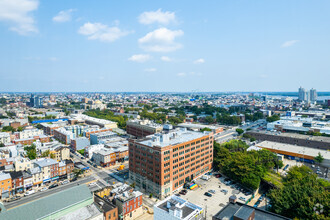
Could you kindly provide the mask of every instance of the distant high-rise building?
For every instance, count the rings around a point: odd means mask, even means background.
[[[317,101],[317,93],[316,89],[312,88],[310,91],[310,101],[313,102]]]
[[[305,91],[304,100],[306,103],[310,103],[311,99],[310,101],[310,92],[309,91]]]
[[[33,93],[30,98],[30,102],[27,104],[31,107],[39,108],[43,107],[43,98],[38,96],[35,96]]]
[[[301,87],[300,86],[298,93],[298,100],[300,101],[304,101],[305,99],[305,89]]]

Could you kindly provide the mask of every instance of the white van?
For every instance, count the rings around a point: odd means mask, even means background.
[[[210,179],[210,176],[206,175],[203,175],[201,178],[201,179],[206,180],[206,181]]]
[[[34,190],[30,190],[30,191],[25,192],[24,196],[27,196],[35,193],[35,191]]]

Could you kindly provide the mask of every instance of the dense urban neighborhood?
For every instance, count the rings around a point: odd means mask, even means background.
[[[299,88],[298,97],[247,93],[217,94],[208,93],[194,94],[134,93],[130,94],[112,93],[55,93],[51,94],[1,93],[0,100],[0,190],[1,206],[0,219],[188,219],[246,219],[250,216],[260,219],[327,219],[329,215],[330,119],[329,100],[320,100],[311,91],[308,100]]]

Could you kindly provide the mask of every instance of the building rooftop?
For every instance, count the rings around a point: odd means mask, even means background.
[[[188,142],[208,135],[211,132],[201,132],[189,131],[188,132],[186,128],[180,128],[182,129],[177,129],[173,131],[166,134],[158,133],[151,135],[148,136],[141,141],[137,141],[137,144],[138,143],[152,147],[154,146],[165,147],[171,145],[173,146],[182,143]]]
[[[84,184],[76,186],[42,198],[25,204],[15,208],[8,210],[4,212],[0,213],[0,219],[3,220],[21,219],[28,220],[42,219],[45,218],[51,214],[54,214],[64,209],[67,209],[74,205],[78,204],[93,198],[92,194],[88,187]]]
[[[262,148],[272,149],[277,150],[288,152],[297,153],[303,155],[307,155],[312,157],[316,157],[320,152],[324,159],[330,160],[330,153],[329,151],[313,148],[302,146],[293,145],[289,144],[274,142],[268,141],[264,141],[259,143],[255,146]]]
[[[213,219],[218,220],[228,219],[229,220],[233,219],[234,216],[238,217],[242,219],[247,219],[247,215],[251,214],[252,210],[253,211],[255,212],[255,216],[254,220],[288,220],[290,219],[267,211],[256,208],[237,202],[235,203],[229,203],[221,210],[216,214],[213,217]]]
[[[104,216],[103,215],[103,214],[93,202],[91,205],[88,205],[81,208],[72,212],[70,212],[67,214],[57,219],[58,220],[70,220],[87,219],[92,219],[100,215]]]
[[[9,133],[5,132],[0,132],[0,138],[6,137],[10,137]]]
[[[11,177],[9,173],[4,173],[0,172],[0,181],[6,180],[7,179],[11,179]]]
[[[319,141],[323,142],[328,143],[330,144],[330,137],[322,136],[316,136],[300,134],[296,133],[285,132],[271,131],[257,130],[253,130],[248,132],[255,133],[261,133],[270,135],[274,135],[279,136],[288,137],[307,140]]]
[[[135,119],[131,119],[133,120],[129,120],[127,123],[131,124],[135,124],[142,125],[155,128],[160,128],[164,127],[162,125],[149,120],[143,120]]]
[[[41,159],[37,159],[33,161],[36,164],[40,167],[44,167],[48,166],[59,163],[55,160],[50,158],[39,158]]]
[[[185,219],[186,217],[191,215],[195,215],[199,213],[203,210],[203,208],[187,201],[181,198],[174,195],[162,201],[161,201],[154,205],[154,207],[156,207],[165,211],[172,215],[176,216],[176,217],[180,216],[181,219]]]

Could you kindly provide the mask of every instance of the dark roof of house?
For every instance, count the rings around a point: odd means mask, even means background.
[[[242,219],[247,219],[251,216],[254,211],[254,209],[252,207],[248,206],[241,206],[234,215],[236,217]]]
[[[97,206],[103,210],[103,212],[107,212],[113,209],[117,208],[117,207],[105,199],[102,198],[95,194],[94,195],[94,202]]]
[[[73,161],[69,159],[65,159],[64,162],[65,160],[65,164],[73,164]]]
[[[229,203],[221,210],[216,214],[213,217],[213,219],[218,220],[226,219],[233,220],[235,213],[237,218],[238,217],[239,217],[243,219],[246,219],[247,214],[254,210],[255,214],[255,216],[254,220],[289,220],[291,219],[280,215],[257,208],[252,207],[238,202],[234,203]]]
[[[6,172],[10,174],[12,179],[22,178],[23,176],[23,175],[22,171],[9,171],[11,172]]]

